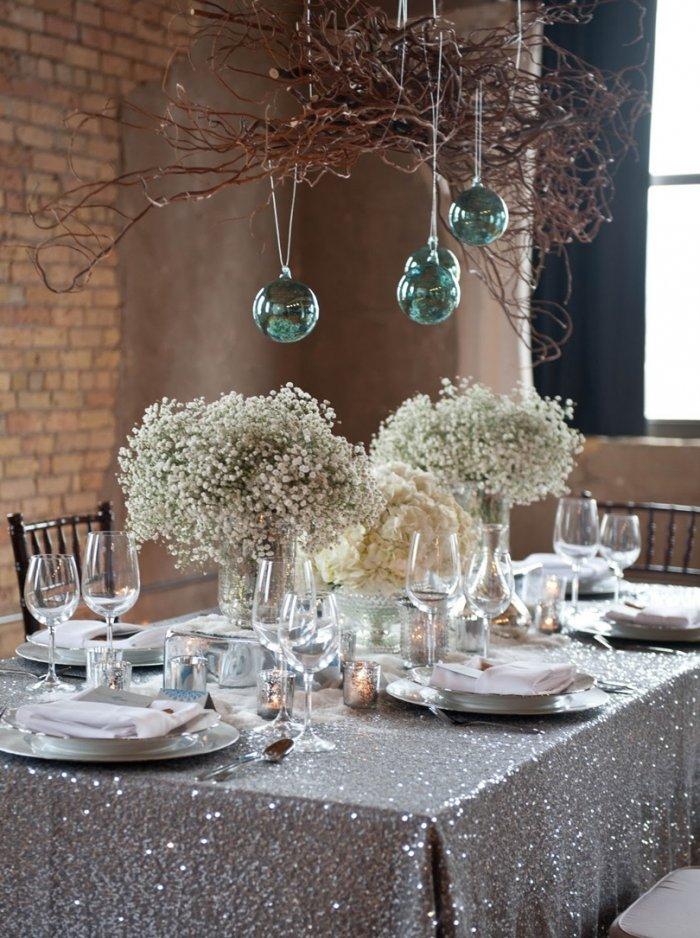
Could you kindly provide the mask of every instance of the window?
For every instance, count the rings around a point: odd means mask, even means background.
[[[645,415],[652,432],[700,435],[700,207],[700,122],[697,115],[697,90],[700,85],[700,57],[697,46],[700,29],[700,3],[686,0],[657,0],[648,203],[646,307]]]

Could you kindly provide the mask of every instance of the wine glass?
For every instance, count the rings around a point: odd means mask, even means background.
[[[599,537],[598,511],[595,499],[584,497],[566,497],[559,499],[556,515],[553,544],[557,554],[570,560],[572,572],[571,595],[571,609],[574,616],[578,611],[579,578],[582,563],[585,559],[594,557],[598,551]]]
[[[457,535],[453,533],[433,535],[420,532],[414,532],[411,539],[406,574],[406,590],[409,598],[418,609],[428,615],[427,650],[427,666],[432,667],[435,663],[435,624],[438,613],[442,610],[446,611],[449,603],[455,598],[460,587],[461,573],[459,549]]]
[[[29,691],[46,690],[74,690],[74,687],[59,680],[55,668],[55,626],[70,619],[77,608],[80,597],[80,589],[77,568],[73,556],[65,555],[42,554],[31,556],[24,586],[24,597],[27,608],[37,621],[49,629],[48,657],[49,661],[47,673],[38,681],[29,687]]]
[[[281,621],[293,596],[301,597],[310,603],[316,596],[312,566],[308,559],[303,559],[300,564],[290,560],[261,559],[259,563],[252,607],[252,622],[255,633],[261,644],[275,654],[275,667],[287,673],[287,665],[280,648],[279,630]],[[283,696],[278,714],[273,721],[253,730],[268,735],[287,735],[299,727],[291,718],[286,697],[285,684],[282,680]]]
[[[288,597],[284,615],[279,621],[279,640],[282,653],[294,670],[303,674],[305,697],[304,721],[302,731],[294,740],[294,750],[305,752],[322,752],[334,749],[334,744],[317,736],[312,727],[312,693],[313,675],[329,665],[337,654],[339,640],[338,617],[335,600],[332,594],[327,593],[309,598],[301,597],[294,594]]]
[[[101,531],[88,533],[83,565],[82,582],[82,592],[85,603],[94,612],[105,619],[108,650],[113,650],[113,627],[115,619],[131,609],[138,599],[140,588],[140,579],[137,550],[131,536],[125,532],[111,531]]]
[[[615,575],[615,583],[614,602],[618,603],[625,569],[633,564],[639,556],[641,548],[641,541],[639,516],[630,514],[606,513],[603,517],[600,532],[600,542],[599,546],[600,554],[607,560]]]
[[[481,543],[471,561],[465,580],[465,590],[470,606],[485,620],[482,657],[488,657],[489,651],[491,626],[494,619],[507,609],[512,599],[514,588],[512,564],[509,552],[502,548],[501,544],[505,526],[498,524],[483,524]]]

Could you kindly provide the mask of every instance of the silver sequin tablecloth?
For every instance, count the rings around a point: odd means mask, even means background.
[[[194,773],[222,758],[147,766],[91,767],[0,756],[2,875],[0,885],[0,934],[5,938],[199,936],[324,936],[364,938],[422,938],[433,935],[495,938],[585,938],[602,934],[618,910],[671,868],[691,861],[693,785],[698,747],[700,654],[607,653],[576,643],[571,656],[594,673],[629,680],[639,689],[635,697],[611,696],[609,706],[592,714],[536,721],[547,732],[539,737],[494,727],[446,728],[427,713],[385,701],[378,713],[354,714],[324,730],[339,745],[336,753],[293,757],[278,767],[250,767],[226,788],[194,784]],[[0,674],[0,703],[17,703],[24,681]]]

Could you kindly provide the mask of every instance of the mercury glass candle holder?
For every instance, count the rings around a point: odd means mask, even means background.
[[[257,680],[257,715],[266,720],[272,720],[277,717],[286,700],[287,713],[292,717],[294,693],[294,673],[274,668],[263,670],[259,673]]]
[[[164,670],[164,687],[168,689],[202,692],[206,691],[208,671],[207,664],[207,657],[200,654],[186,654],[170,657]]]
[[[341,629],[339,637],[339,659],[341,673],[347,663],[353,661],[355,657],[357,638],[356,632],[352,629]]]
[[[346,706],[356,709],[369,709],[377,706],[381,672],[381,667],[377,662],[366,660],[357,660],[346,663],[343,674],[343,701]]]
[[[131,663],[125,660],[122,650],[109,648],[105,645],[88,647],[86,654],[86,686],[90,688],[105,687],[115,690],[128,690],[131,680]]]
[[[544,581],[541,599],[537,606],[535,616],[535,626],[539,632],[546,634],[556,634],[562,631],[562,608],[566,587],[566,578],[551,574],[546,576]]]
[[[429,659],[428,638],[429,616],[418,609],[408,600],[400,600],[401,636],[400,652],[403,659],[404,666],[408,668],[425,666]],[[449,639],[448,616],[436,618],[434,625],[434,653],[435,661],[441,660],[448,650]]]

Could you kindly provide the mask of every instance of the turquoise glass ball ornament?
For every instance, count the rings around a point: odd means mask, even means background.
[[[405,271],[397,287],[397,300],[403,312],[415,322],[424,325],[438,324],[448,319],[460,302],[460,285],[451,272],[450,268],[441,264],[437,250],[431,249],[425,261],[407,264]]]
[[[484,186],[479,180],[475,180],[471,188],[464,190],[450,206],[449,215],[450,228],[457,239],[466,244],[474,246],[484,246],[500,238],[507,229],[509,216],[506,203],[496,192]]]
[[[319,305],[314,292],[306,285],[293,279],[289,268],[284,267],[279,277],[261,289],[254,299],[252,312],[255,323],[263,334],[274,341],[282,343],[291,343],[303,339],[312,332],[319,318]]]
[[[416,266],[420,267],[428,261],[433,250],[437,250],[438,261],[441,266],[449,270],[455,280],[458,282],[461,275],[460,264],[455,254],[447,248],[439,245],[436,239],[430,238],[428,243],[411,254],[407,259],[404,270],[407,273],[412,267]]]

